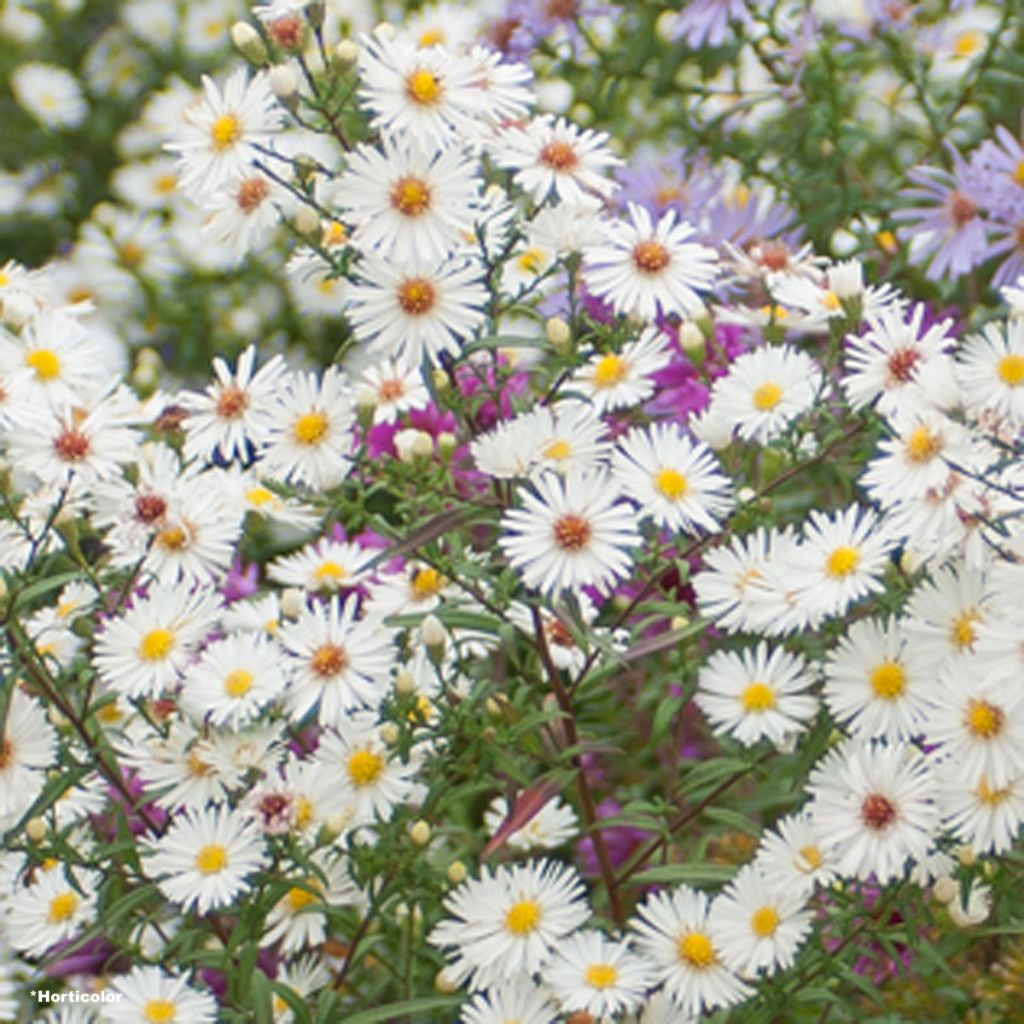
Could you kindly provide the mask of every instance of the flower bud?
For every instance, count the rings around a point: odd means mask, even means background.
[[[960,886],[958,882],[953,878],[949,876],[943,876],[936,879],[932,887],[932,894],[937,901],[943,904],[949,904],[958,898]]]
[[[572,338],[571,329],[564,319],[557,317],[550,317],[545,324],[545,333],[548,340],[559,353],[567,351],[571,343]]]
[[[255,66],[264,66],[268,61],[269,57],[267,49],[259,33],[249,23],[242,21],[236,21],[230,29],[230,37],[235,47],[249,63]]]
[[[297,99],[299,87],[299,79],[297,73],[290,65],[278,64],[271,68],[268,74],[268,82],[276,97],[287,106],[293,104]]]
[[[300,204],[296,210],[294,220],[295,229],[303,236],[315,236],[320,234],[320,218],[316,211],[304,204]]]
[[[681,350],[689,359],[695,368],[700,368],[704,365],[706,357],[706,340],[704,334],[696,323],[692,321],[684,321],[680,326],[678,333],[679,343]]]
[[[431,613],[424,617],[420,627],[420,639],[426,648],[432,661],[437,664],[444,655],[447,639],[447,634],[443,625],[436,615]]]
[[[407,669],[402,668],[396,674],[394,684],[395,690],[399,695],[406,696],[413,694],[416,690],[415,680],[411,672]]]
[[[40,842],[45,838],[47,830],[46,824],[43,818],[39,817],[33,817],[26,822],[25,829],[26,835],[30,841],[36,843]]]
[[[298,617],[305,607],[305,592],[299,588],[290,587],[285,589],[281,594],[280,599],[281,612],[285,617],[294,619]]]
[[[384,722],[379,729],[379,734],[383,742],[388,746],[392,746],[398,741],[400,733],[396,724],[392,722]]]
[[[437,438],[437,451],[440,458],[444,461],[448,461],[452,456],[457,446],[457,438],[453,433],[445,431],[440,433]]]
[[[448,373],[442,368],[436,368],[432,373],[431,377],[434,390],[438,393],[442,393],[449,388],[451,382]]]
[[[972,847],[965,845],[957,847],[956,853],[959,863],[963,866],[968,868],[973,866],[977,860],[977,855]]]
[[[435,977],[435,987],[438,992],[446,995],[451,994],[457,991],[459,987],[458,983],[451,977],[446,968],[442,968]]]
[[[423,431],[412,428],[397,431],[393,439],[400,460],[405,463],[410,464],[419,459],[429,459],[433,454],[433,440],[430,435]]]
[[[465,864],[460,860],[455,860],[447,867],[446,874],[449,882],[454,885],[458,885],[468,877],[468,871]]]
[[[373,29],[373,36],[383,41],[388,41],[394,38],[396,34],[396,30],[394,26],[387,22],[381,22]]]
[[[3,321],[13,330],[18,331],[37,315],[38,308],[29,296],[19,293],[14,293],[4,298],[1,304]]]
[[[359,47],[355,42],[349,39],[343,39],[334,48],[332,54],[332,61],[337,69],[341,71],[346,71],[355,65],[358,60],[359,54]]]
[[[409,835],[414,844],[421,847],[425,846],[430,842],[431,836],[431,829],[429,824],[425,821],[421,819],[412,824],[409,829]]]

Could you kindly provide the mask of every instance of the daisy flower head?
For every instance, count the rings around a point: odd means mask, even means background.
[[[500,866],[493,873],[485,866],[480,877],[463,882],[443,900],[447,917],[430,932],[429,941],[440,949],[448,948],[452,971],[459,979],[470,978],[471,988],[482,988],[531,974],[543,968],[563,942],[590,916],[585,889],[575,869],[547,859]]]
[[[583,929],[574,933],[559,944],[554,957],[543,970],[542,975],[545,983],[565,1013],[585,1013],[596,1019],[637,1009],[642,1004],[646,991],[652,983],[651,971],[643,959],[631,950],[628,940],[613,940],[600,931]]]
[[[938,823],[935,780],[931,764],[919,751],[905,743],[886,743],[849,740],[828,753],[812,770],[808,786],[812,799],[809,809],[817,833],[823,838],[841,876],[866,879],[873,874],[882,884],[903,877],[908,860],[920,862],[927,858],[934,845]]]
[[[687,222],[677,223],[675,211],[670,209],[654,224],[648,211],[637,204],[628,203],[628,222],[616,221],[607,226],[606,243],[584,249],[584,283],[591,292],[611,304],[617,313],[637,315],[651,322],[658,314],[681,311],[692,318],[703,312],[704,304],[698,292],[708,292],[719,272],[718,256],[714,249],[689,240],[697,230]]]
[[[521,573],[526,584],[550,596],[567,589],[575,590],[588,584],[604,591],[616,580],[628,574],[633,560],[628,552],[640,542],[632,510],[625,504],[605,471],[591,472],[572,470],[563,477],[557,474],[544,474],[533,481],[532,490],[521,490],[522,507],[506,511],[502,518],[502,534],[498,542],[512,566]]]
[[[360,382],[374,397],[374,423],[395,423],[404,412],[429,406],[430,396],[425,386],[419,366],[392,359],[383,359],[369,366],[362,372]]]
[[[19,105],[44,126],[53,129],[73,129],[80,126],[88,114],[88,106],[83,95],[78,79],[65,68],[52,64],[35,61],[30,61],[17,66],[10,76],[11,90]]]
[[[359,59],[360,101],[372,113],[371,128],[395,137],[403,136],[431,151],[451,145],[457,140],[467,142],[476,138],[480,130],[480,100],[475,86],[476,70],[466,58],[455,54],[440,46],[421,49],[397,39],[390,39],[382,32],[371,37],[363,36]]]
[[[718,461],[706,444],[692,441],[678,425],[662,422],[647,428],[635,428],[618,441],[613,457],[613,473],[627,495],[639,504],[641,519],[650,518],[659,527],[679,532],[716,531],[719,522],[732,508],[731,483],[720,471]]]
[[[159,888],[169,900],[186,910],[193,909],[200,914],[229,907],[240,894],[249,888],[248,878],[265,865],[264,841],[254,823],[240,812],[221,806],[184,812],[173,819],[169,828],[160,838],[147,844],[143,861],[145,873],[158,881]]]
[[[763,834],[754,862],[760,875],[772,890],[799,892],[805,900],[813,893],[816,887],[828,885],[835,876],[834,854],[824,843],[815,826],[814,819],[804,810],[775,822],[773,829]]]
[[[461,242],[466,231],[471,233],[479,187],[476,168],[458,147],[423,149],[418,145],[384,135],[380,150],[362,144],[348,157],[348,166],[338,183],[338,196],[347,222],[354,223],[353,244],[365,250],[373,250],[384,260],[440,261],[446,258]]]
[[[853,623],[829,653],[825,668],[824,700],[831,715],[854,735],[867,739],[909,740],[920,734],[928,704],[927,687],[932,679],[914,656],[914,648],[896,618],[884,623],[874,618]]]
[[[975,415],[985,412],[1004,418],[1018,430],[1024,423],[1024,319],[1010,319],[1004,324],[987,323],[982,334],[969,336],[957,355],[957,373],[966,406]]]
[[[774,886],[762,876],[754,864],[744,865],[726,888],[711,904],[710,918],[725,964],[742,977],[768,976],[792,966],[797,952],[805,940],[812,925],[812,915],[804,909],[805,896],[798,888]]]
[[[499,166],[514,171],[514,182],[530,194],[535,203],[541,204],[554,195],[560,203],[571,207],[596,206],[600,200],[608,200],[619,185],[606,172],[622,162],[606,147],[610,137],[605,133],[580,128],[562,118],[543,115],[534,118],[522,126],[514,125],[502,130],[493,146]]]
[[[731,423],[741,438],[764,444],[782,435],[791,422],[812,407],[818,399],[823,386],[823,378],[820,368],[809,355],[787,345],[759,347],[740,356],[733,362],[726,376],[718,379],[712,387],[711,408],[713,414]]]
[[[469,339],[484,321],[483,306],[488,296],[482,282],[483,267],[476,261],[462,258],[443,262],[413,260],[397,265],[367,254],[360,262],[361,283],[350,284],[346,291],[345,306],[355,334],[381,354],[417,367],[426,358],[437,364],[442,353],[459,354],[459,340]]]
[[[10,928],[9,941],[19,951],[29,956],[42,956],[57,943],[70,939],[94,921],[96,910],[95,892],[100,880],[96,873],[79,868],[73,870],[55,862],[36,871],[30,885],[17,887],[7,903],[6,924]]]
[[[112,1024],[136,1024],[140,1021],[187,1021],[191,1024],[214,1024],[218,1014],[218,1005],[212,993],[191,988],[188,976],[167,974],[157,966],[137,966],[127,974],[111,977],[111,990],[121,998],[103,1004],[105,1019]]]
[[[551,405],[538,407],[517,418],[530,424],[528,428],[524,422],[524,440],[536,449],[531,461],[535,472],[554,470],[565,474],[573,465],[583,469],[596,470],[606,463],[610,445],[607,439],[607,427],[589,403],[567,400]]]
[[[791,654],[780,647],[772,649],[763,641],[752,649],[714,652],[699,674],[695,702],[709,719],[716,734],[730,734],[746,747],[766,738],[777,746],[784,745],[796,734],[805,730],[818,711],[818,699],[806,692],[815,680],[807,663],[800,655]]]
[[[579,834],[579,823],[573,809],[559,798],[555,797],[546,802],[525,824],[507,836],[505,842],[511,848],[524,851],[536,849],[556,849],[568,842]],[[500,796],[493,799],[484,814],[484,822],[491,836],[495,835],[509,816],[509,804],[505,798]]]
[[[993,786],[986,775],[973,779],[967,778],[954,759],[946,759],[938,765],[939,786],[938,803],[944,829],[958,841],[967,845],[979,855],[1004,853],[1014,845],[1024,821],[1024,773],[1016,772],[1001,786]]]
[[[947,408],[957,400],[957,388],[953,360],[946,352],[955,343],[949,332],[952,323],[949,319],[923,327],[927,307],[919,302],[907,313],[897,305],[866,316],[867,327],[861,334],[847,336],[843,387],[851,406],[859,409],[876,402],[878,411],[885,416],[908,403]]]
[[[336,725],[355,707],[377,707],[386,695],[394,662],[393,633],[378,617],[357,618],[358,601],[351,596],[342,602],[336,594],[328,601],[305,607],[295,621],[281,627],[278,634],[279,643],[292,658],[288,670],[293,682],[289,698],[289,713],[293,721],[300,721],[316,705],[320,724]]]
[[[200,234],[218,247],[222,247],[236,264],[241,262],[249,252],[256,251],[259,245],[294,207],[295,199],[285,187],[254,166],[232,177],[204,199],[203,206],[206,216]]]
[[[528,978],[518,978],[511,981],[499,983],[476,995],[461,1008],[460,1024],[507,1024],[511,1021],[516,1021],[520,1024],[550,1024],[557,1013],[550,994]]]
[[[626,342],[618,352],[597,352],[577,371],[572,380],[572,388],[583,393],[598,413],[604,413],[620,408],[636,405],[652,395],[655,389],[653,375],[667,365],[671,357],[664,334],[654,328],[648,328],[636,339]]]
[[[250,79],[246,68],[238,68],[228,78],[221,89],[209,76],[203,76],[203,94],[185,109],[183,120],[171,141],[165,144],[165,148],[178,154],[182,169],[178,188],[201,196],[211,194],[227,182],[247,173],[253,161],[259,158],[259,147],[269,145],[283,120],[283,112],[278,105],[265,74],[258,74]]]
[[[318,381],[316,373],[294,373],[283,379],[272,414],[272,422],[268,420],[266,444],[259,467],[269,476],[283,482],[304,483],[316,490],[326,490],[338,485],[348,472],[353,428],[355,420],[347,379],[332,365]]]
[[[650,894],[640,906],[630,926],[635,945],[648,961],[655,982],[662,984],[674,1007],[691,1016],[734,1005],[749,997],[753,990],[731,971],[722,960],[720,942],[709,918],[709,902],[705,894],[683,885],[670,892],[664,891]]]
[[[376,555],[372,550],[330,538],[322,538],[292,555],[280,557],[271,562],[268,571],[270,578],[283,586],[300,587],[308,591],[349,589],[358,585],[366,579],[369,573],[368,565]]]

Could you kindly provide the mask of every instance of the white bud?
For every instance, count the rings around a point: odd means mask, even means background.
[[[280,599],[280,605],[282,614],[288,618],[297,618],[306,606],[306,597],[305,593],[301,588],[286,588],[281,594]]]
[[[446,630],[437,616],[431,613],[424,617],[420,627],[420,639],[427,648],[444,648],[447,638]]]
[[[275,95],[284,103],[292,101],[297,95],[299,88],[299,80],[297,72],[290,65],[278,64],[271,68],[268,74],[268,82]]]
[[[392,722],[385,722],[379,728],[379,734],[382,741],[388,746],[392,746],[398,741],[400,733],[396,724]]]
[[[355,42],[349,39],[343,39],[335,47],[333,53],[333,58],[335,63],[340,69],[345,70],[355,65],[359,57],[359,47]]]
[[[943,904],[948,904],[957,899],[959,892],[959,883],[953,878],[949,876],[943,876],[936,879],[932,887],[932,893],[935,899]]]
[[[407,696],[413,694],[416,690],[415,680],[411,672],[407,669],[403,668],[396,673],[394,684],[395,690],[399,695]]]
[[[296,230],[301,234],[307,236],[311,236],[319,234],[321,229],[321,223],[320,218],[317,212],[307,205],[301,203],[297,208],[295,213],[294,222]]]
[[[248,22],[238,21],[231,26],[230,36],[234,45],[249,62],[256,65],[264,65],[268,59],[268,52],[264,43],[258,32]]]
[[[411,463],[419,458],[430,458],[433,454],[433,440],[430,435],[423,431],[411,428],[398,431],[394,437],[394,442],[400,461],[407,463]]]
[[[571,330],[567,322],[559,317],[550,317],[545,324],[545,333],[548,340],[557,351],[561,351],[568,347],[572,338]]]
[[[396,30],[394,26],[387,22],[382,22],[377,25],[372,34],[377,38],[383,41],[388,41],[394,38],[396,34]]]

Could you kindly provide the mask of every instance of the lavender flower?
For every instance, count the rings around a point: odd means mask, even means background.
[[[697,50],[705,46],[716,47],[726,41],[730,24],[734,23],[742,28],[752,23],[746,0],[693,0],[680,13],[672,29],[672,39],[684,40],[689,48]]]

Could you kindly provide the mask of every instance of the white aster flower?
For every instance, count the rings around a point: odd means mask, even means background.
[[[1001,786],[993,786],[986,775],[976,778],[967,777],[955,759],[949,758],[940,762],[938,768],[939,787],[938,801],[943,827],[959,842],[966,844],[979,855],[1004,853],[1014,845],[1024,821],[1024,773],[1017,771]]]
[[[42,789],[45,773],[53,763],[56,747],[56,735],[42,706],[33,698],[27,695],[20,686],[15,685],[11,688],[0,740],[0,750],[3,756],[0,760],[0,822],[12,821],[26,809]]]
[[[619,352],[596,353],[574,374],[570,387],[585,394],[599,414],[620,408],[635,406],[653,394],[655,387],[652,375],[668,364],[670,356],[664,335],[656,329],[648,328],[636,339],[625,343]]]
[[[512,1021],[517,1021],[521,1024],[551,1024],[556,1011],[549,994],[527,978],[518,978],[492,986],[485,992],[476,994],[461,1010],[460,1024],[508,1024]]]
[[[429,393],[424,385],[420,368],[391,359],[384,359],[364,369],[360,379],[363,386],[367,388],[374,398],[374,423],[395,423],[402,413],[426,407],[430,401]]]
[[[55,863],[47,868],[37,870],[31,884],[17,887],[7,903],[6,923],[10,943],[23,954],[36,957],[43,956],[54,944],[70,939],[94,921],[96,910],[96,889],[100,879],[96,872]]]
[[[211,993],[190,987],[188,976],[168,974],[156,966],[136,966],[126,975],[115,976],[111,980],[111,989],[122,998],[102,1004],[105,1018],[111,1024],[137,1024],[141,1021],[187,1021],[191,1024],[214,1024],[218,1014],[217,1001]]]
[[[777,890],[799,892],[805,900],[813,893],[816,887],[828,885],[835,877],[835,855],[825,844],[815,825],[814,820],[805,810],[776,821],[773,829],[763,834],[754,862],[760,874],[769,886]]]
[[[957,374],[968,410],[975,414],[987,412],[1006,419],[1019,429],[1024,422],[1024,321],[1018,318],[1010,320],[1003,325],[991,323],[986,325],[982,334],[969,336],[957,354]]]
[[[36,61],[31,61],[18,65],[10,76],[11,90],[18,103],[39,122],[49,128],[66,129],[77,128],[86,118],[88,110],[78,79],[64,67]]]
[[[525,851],[536,849],[557,849],[578,835],[579,825],[576,815],[572,808],[556,796],[549,800],[523,825],[508,835],[504,842],[513,849]],[[496,833],[509,815],[508,801],[500,796],[493,799],[484,814],[484,823],[492,837]]]

